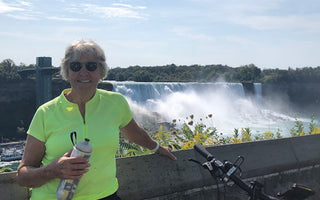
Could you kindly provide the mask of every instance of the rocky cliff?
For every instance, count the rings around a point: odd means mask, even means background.
[[[313,114],[316,116],[320,116],[320,83],[309,83],[286,83],[276,84],[266,83],[262,84],[262,95],[265,101],[271,101],[281,99],[283,103],[283,107],[288,105],[292,108],[301,113],[308,114]]]

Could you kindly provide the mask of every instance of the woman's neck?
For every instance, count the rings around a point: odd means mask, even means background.
[[[92,91],[90,92],[88,91],[80,92],[73,89],[72,89],[65,95],[67,99],[67,100],[73,103],[75,103],[79,105],[83,105],[84,104],[90,100],[92,99],[95,94],[96,91]]]

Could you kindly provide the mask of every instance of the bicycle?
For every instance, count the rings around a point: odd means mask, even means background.
[[[202,163],[199,161],[193,159],[189,159],[189,161],[195,162],[203,167],[208,170],[212,176],[216,179],[217,185],[217,199],[220,200],[220,191],[218,181],[223,181],[225,184],[231,180],[238,186],[248,194],[250,200],[303,200],[316,193],[312,189],[298,184],[293,184],[289,190],[283,193],[278,193],[276,197],[265,194],[262,190],[263,189],[263,185],[257,181],[252,182],[249,184],[243,181],[239,176],[235,174],[238,170],[241,171],[240,165],[244,162],[244,156],[239,156],[233,164],[229,160],[222,162],[215,158],[212,154],[207,151],[205,147],[200,144],[195,144],[194,149],[199,153],[205,158],[206,158],[207,162]]]

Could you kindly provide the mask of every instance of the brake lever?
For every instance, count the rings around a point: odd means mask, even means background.
[[[213,171],[213,168],[210,162],[201,163],[200,161],[190,158],[189,157],[188,161],[191,161],[200,165],[204,168],[209,170],[210,172]]]

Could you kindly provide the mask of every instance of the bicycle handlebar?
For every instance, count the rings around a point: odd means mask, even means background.
[[[208,160],[206,161],[211,161],[214,157],[211,153],[207,151],[205,147],[199,144],[195,144],[194,149],[199,153],[205,158]]]
[[[195,144],[194,149],[199,153],[211,163],[213,164],[213,168],[221,170],[224,174],[225,175],[229,178],[237,185],[242,189],[246,191],[250,196],[255,195],[257,195],[258,198],[262,200],[279,200],[278,198],[274,197],[264,194],[261,190],[255,191],[254,192],[254,188],[250,185],[241,180],[241,179],[232,172],[230,174],[229,170],[231,169],[227,169],[223,163],[215,158],[211,153],[207,151],[205,147],[200,144]],[[253,193],[258,192],[255,194]]]

